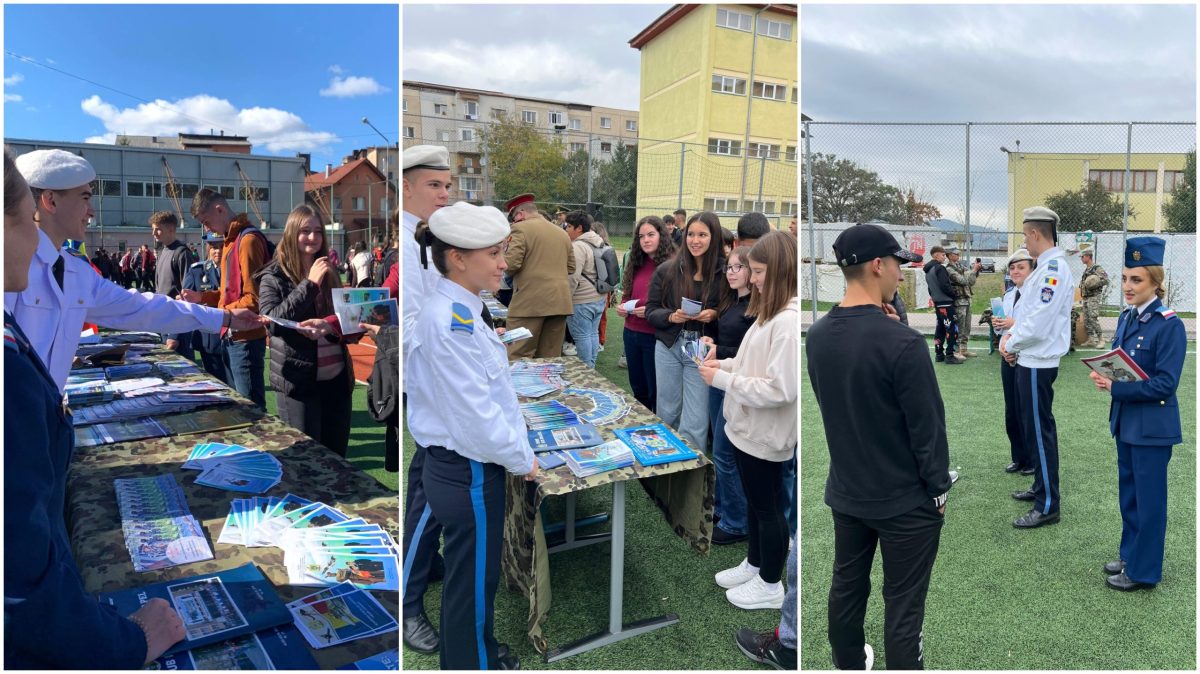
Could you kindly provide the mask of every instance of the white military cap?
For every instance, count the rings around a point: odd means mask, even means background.
[[[1008,259],[1005,264],[1006,268],[1015,262],[1024,261],[1034,262],[1034,259],[1026,249],[1020,248],[1015,251]]]
[[[510,226],[505,216],[496,208],[489,206],[476,206],[463,200],[450,206],[439,208],[431,215],[428,221],[430,231],[440,240],[454,247],[469,250],[488,248],[502,242],[510,233]]]
[[[416,145],[404,150],[403,159],[403,170],[408,170],[414,168],[419,168],[441,170],[449,170],[449,153],[445,147],[432,145]]]
[[[87,160],[70,152],[58,149],[38,150],[21,155],[15,159],[15,165],[25,179],[29,186],[37,189],[64,190],[76,188],[91,183],[96,177],[96,172]]]
[[[1053,211],[1045,207],[1039,206],[1024,209],[1023,214],[1023,222],[1038,221],[1052,222],[1056,227],[1059,222],[1059,216]]]
[[[950,245],[945,248],[945,252],[949,254],[960,254],[960,248],[956,245]]]

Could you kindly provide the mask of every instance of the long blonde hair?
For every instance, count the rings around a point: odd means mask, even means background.
[[[1157,286],[1155,290],[1156,295],[1160,301],[1165,301],[1166,294],[1164,282],[1165,278],[1165,271],[1163,265],[1152,265],[1144,267],[1151,282]]]
[[[280,242],[276,250],[275,259],[283,272],[293,283],[298,285],[307,277],[303,257],[299,249],[298,238],[301,227],[311,218],[316,218],[322,228],[322,244],[315,257],[327,257],[329,253],[329,241],[328,232],[318,211],[307,204],[301,204],[293,209],[288,215]],[[316,304],[319,313],[323,315],[332,311],[332,298],[331,289],[343,287],[336,270],[331,269],[320,285],[321,292]]]

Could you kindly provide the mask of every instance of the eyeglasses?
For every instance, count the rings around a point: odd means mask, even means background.
[[[746,267],[740,264],[733,264],[725,267],[725,273],[739,273]]]

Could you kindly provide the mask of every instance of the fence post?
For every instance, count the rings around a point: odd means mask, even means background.
[[[758,189],[758,201],[763,202],[763,190],[765,174],[765,164],[767,157],[760,154],[761,161],[760,162],[760,177]],[[766,213],[765,204],[762,204],[764,214]]]
[[[811,146],[811,137],[810,124],[805,121],[803,133],[805,142],[805,150],[807,197],[807,205],[809,225],[809,234],[811,277],[811,292],[813,323],[818,319],[817,297],[818,290],[815,239],[815,217],[813,207],[813,180]]]
[[[677,209],[681,209],[684,206],[682,202],[685,166],[686,143],[680,141],[681,148],[680,157],[679,178],[679,182],[677,202]]]
[[[1131,177],[1131,152],[1132,130],[1132,122],[1127,123],[1127,137],[1126,166],[1123,180],[1124,188],[1123,220],[1122,235],[1122,250],[1124,250],[1124,246],[1128,233],[1129,201],[1129,197]]]
[[[970,253],[973,248],[973,241],[970,228],[970,207],[971,189],[970,166],[970,140],[971,122],[966,122],[966,173],[965,224],[964,222],[965,234],[964,247],[967,248],[965,252]]]
[[[586,203],[592,203],[592,150],[593,140],[591,132],[589,130],[588,139],[587,164],[586,170],[587,178],[587,188]]]

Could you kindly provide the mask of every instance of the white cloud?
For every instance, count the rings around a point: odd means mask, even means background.
[[[335,64],[330,66],[328,70],[336,75],[340,75],[344,73],[344,69],[339,66]]]
[[[20,94],[14,94],[4,93],[4,102],[20,102],[24,99]]]
[[[384,87],[373,78],[369,77],[351,76],[344,77],[336,76],[331,79],[329,87],[320,90],[320,95],[326,97],[336,97],[343,98],[379,94],[387,92],[388,88]]]
[[[170,102],[160,99],[137,107],[120,109],[94,95],[80,103],[84,112],[100,120],[109,133],[88,138],[85,142],[111,142],[116,133],[134,135],[168,135],[176,133],[208,133],[210,129],[223,129],[227,134],[248,136],[251,143],[272,152],[307,152],[327,147],[337,140],[336,134],[313,130],[296,114],[281,109],[257,107],[239,109],[227,100],[202,94]]]
[[[18,73],[9,76],[4,78],[4,86],[13,86],[19,83],[24,80],[24,76]]]

